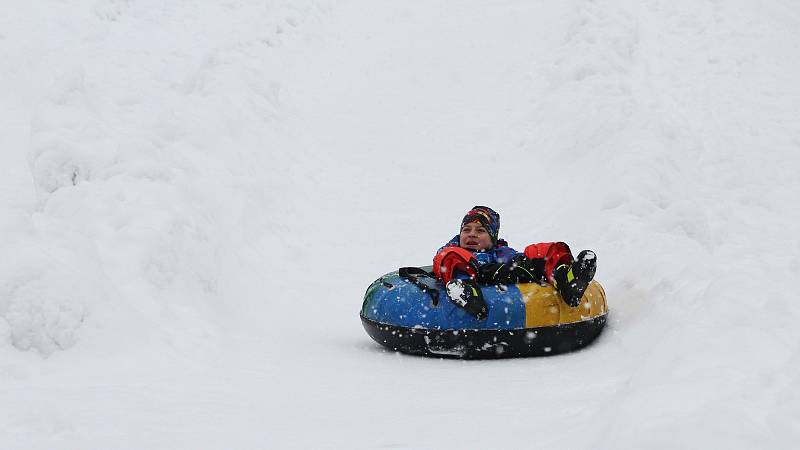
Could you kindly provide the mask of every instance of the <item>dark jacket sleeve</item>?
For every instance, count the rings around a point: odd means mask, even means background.
[[[544,268],[544,259],[528,259],[522,254],[518,254],[513,257],[510,262],[502,263],[485,264],[478,269],[477,279],[479,283],[488,284],[509,284],[533,282],[542,282],[546,280]]]

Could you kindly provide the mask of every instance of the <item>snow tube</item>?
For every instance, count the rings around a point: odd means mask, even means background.
[[[552,286],[535,283],[524,283],[505,285],[484,285],[481,289],[489,310],[487,319],[479,320],[449,300],[443,284],[430,275],[431,265],[419,268],[406,268],[386,274],[371,284],[366,291],[360,315],[365,330],[378,343],[393,350],[418,355],[472,359],[554,355],[578,349],[587,345],[597,337],[605,326],[608,314],[605,292],[599,283],[593,280],[577,307],[569,307]]]

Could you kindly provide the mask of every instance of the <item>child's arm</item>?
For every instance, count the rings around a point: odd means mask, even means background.
[[[434,258],[433,263],[433,269],[434,275],[446,284],[453,279],[455,269],[467,274],[472,278],[476,278],[478,269],[478,262],[474,255],[468,250],[455,246],[441,248]]]
[[[487,264],[480,267],[476,278],[480,283],[487,284],[508,284],[546,281],[544,266],[544,259],[528,259],[522,254],[518,254],[514,256],[510,262],[502,263]]]

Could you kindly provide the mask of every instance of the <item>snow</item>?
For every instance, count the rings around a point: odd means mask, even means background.
[[[800,437],[800,310],[794,283],[800,276],[799,202],[800,184],[800,10],[795,2],[636,1],[492,2],[441,0],[433,2],[297,1],[155,2],[44,0],[17,4],[0,16],[0,165],[0,368],[1,446],[28,449],[144,448],[571,448],[793,448]],[[501,235],[518,249],[532,242],[559,240],[598,252],[597,278],[606,290],[611,317],[603,336],[584,351],[545,358],[477,362],[413,357],[386,351],[365,335],[357,315],[366,288],[375,278],[400,266],[430,263],[433,251],[456,233],[463,213],[476,203],[490,205],[502,215]],[[476,434],[464,420],[465,410],[482,425]]]

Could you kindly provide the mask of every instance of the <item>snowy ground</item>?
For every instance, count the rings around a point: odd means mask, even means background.
[[[795,1],[455,1],[188,1],[18,1],[0,16],[0,340],[0,447],[33,449],[142,448],[486,449],[491,448],[796,448],[800,433],[800,307],[795,293],[800,271],[800,206],[800,8]],[[489,204],[503,215],[501,233],[518,249],[537,241],[566,240],[576,249],[596,249],[612,316],[604,335],[585,351],[550,358],[468,362],[411,357],[383,351],[363,332],[357,315],[365,288],[374,278],[401,265],[428,264],[434,250],[456,233],[460,216],[474,204]]]

